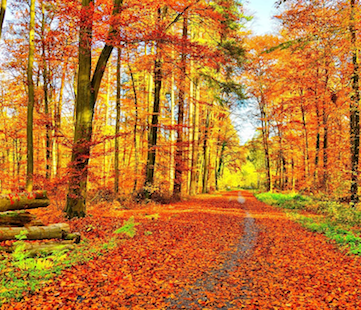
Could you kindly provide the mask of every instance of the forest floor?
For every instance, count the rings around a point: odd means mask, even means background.
[[[359,256],[348,255],[321,234],[310,232],[293,221],[281,210],[258,201],[250,193],[234,191],[216,195],[203,195],[187,201],[165,205],[145,205],[129,210],[105,203],[89,210],[90,217],[69,221],[73,231],[80,231],[87,241],[89,247],[99,247],[92,259],[84,261],[64,270],[45,285],[32,293],[24,293],[21,301],[13,301],[3,304],[2,309],[361,309],[361,260]],[[136,233],[133,238],[113,233],[134,215]],[[60,215],[50,210],[41,215],[52,223]]]

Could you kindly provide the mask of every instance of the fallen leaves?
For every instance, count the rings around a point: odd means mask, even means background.
[[[228,193],[226,197],[209,196],[185,202],[156,208],[116,211],[110,216],[104,212],[95,211],[92,217],[70,221],[79,231],[84,230],[86,237],[97,244],[115,237],[113,233],[133,216],[135,222],[139,224],[134,238],[120,241],[117,246],[88,262],[80,264],[62,272],[61,276],[31,295],[25,295],[23,300],[4,305],[3,309],[86,309],[177,309],[183,306],[193,309],[357,309],[361,307],[361,262],[359,257],[344,255],[321,235],[309,232],[286,217],[282,212],[257,201],[250,194],[242,193],[246,200],[245,204],[237,203],[238,193]],[[256,228],[254,236],[258,242],[253,246],[246,245],[245,230]],[[246,228],[246,209],[255,220],[255,225]],[[93,228],[89,231],[85,231],[90,224]]]

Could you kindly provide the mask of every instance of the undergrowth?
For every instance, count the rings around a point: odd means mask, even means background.
[[[137,231],[138,230],[134,227],[140,224],[139,223],[135,223],[134,220],[134,216],[131,216],[129,219],[123,222],[123,226],[115,231],[114,232],[114,233],[119,234],[124,234],[132,238],[134,237]]]
[[[360,235],[361,227],[361,211],[350,207],[346,204],[342,204],[334,201],[330,201],[314,197],[292,193],[288,194],[274,193],[264,193],[256,195],[257,199],[270,205],[293,211],[287,212],[293,219],[311,231],[324,234],[328,238],[335,241],[342,249],[347,249],[348,253],[361,255],[361,239]],[[306,216],[299,213],[302,210],[307,211],[319,216]]]
[[[21,300],[24,294],[34,292],[41,289],[48,281],[57,276],[65,269],[78,264],[84,263],[111,250],[125,240],[114,236],[98,247],[92,246],[91,247],[87,239],[83,239],[74,249],[70,250],[66,248],[57,250],[49,254],[42,253],[35,257],[29,257],[29,253],[26,249],[26,233],[21,233],[15,237],[19,240],[12,244],[16,247],[14,253],[0,253],[0,308],[3,303],[9,302],[13,299],[17,300]],[[123,226],[113,233],[122,233],[133,238],[136,233],[135,226],[139,224],[134,222],[134,218],[132,217],[124,222]]]
[[[303,226],[311,231],[321,233],[325,235],[328,238],[335,241],[341,248],[347,249],[349,253],[354,254],[361,255],[361,238],[352,232],[339,227],[332,224],[328,222],[322,221],[318,222],[312,218],[302,215],[298,213],[293,212],[289,214],[295,221],[299,223]]]
[[[20,300],[25,292],[34,292],[42,287],[49,280],[60,274],[62,270],[79,263],[88,261],[98,254],[96,250],[92,249],[87,249],[88,245],[83,240],[74,250],[62,249],[55,251],[49,255],[43,254],[33,258],[28,256],[25,246],[25,241],[16,241],[16,250],[11,254],[3,254],[0,260],[0,273],[1,277],[0,284],[0,305],[13,299]]]

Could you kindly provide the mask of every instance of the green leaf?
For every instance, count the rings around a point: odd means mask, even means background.
[[[135,226],[140,224],[134,222],[134,216],[133,216],[129,218],[129,220],[123,222],[123,226],[115,231],[114,232],[114,233],[119,234],[125,234],[130,237],[133,238],[135,235],[137,230],[136,230]]]

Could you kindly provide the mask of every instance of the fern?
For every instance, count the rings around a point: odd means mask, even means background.
[[[136,230],[135,226],[140,224],[134,222],[134,216],[131,216],[128,220],[123,222],[123,226],[115,231],[114,232],[114,233],[119,234],[125,234],[130,237],[133,238],[135,235],[137,230]]]

